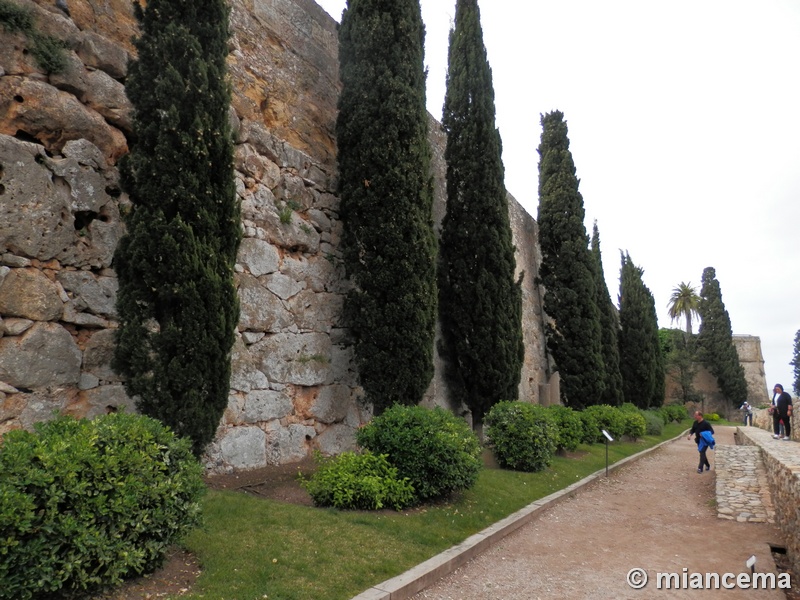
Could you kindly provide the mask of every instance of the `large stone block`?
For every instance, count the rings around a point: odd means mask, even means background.
[[[291,424],[284,427],[277,421],[272,421],[265,426],[267,442],[266,459],[269,464],[278,465],[297,462],[307,457],[309,453],[309,442],[317,436],[314,427],[298,424]]]
[[[127,394],[123,385],[105,385],[83,392],[83,398],[86,404],[83,408],[81,416],[88,418],[92,418],[112,412],[123,410],[130,413],[135,412],[135,402]]]
[[[289,333],[279,333],[267,337],[250,347],[250,351],[259,365],[260,370],[266,374],[270,381],[303,386],[315,386],[333,383],[330,358],[332,349],[329,336],[316,333],[293,334]]]
[[[79,380],[82,355],[72,336],[61,326],[55,323],[38,322],[21,337],[3,337],[0,341],[0,380],[20,389],[35,389],[71,385],[76,386]]]
[[[92,313],[109,317],[116,316],[116,309],[115,304],[118,286],[118,279],[111,277],[96,276],[89,271],[62,271],[58,273],[57,278],[67,292],[72,293],[70,304],[77,313],[86,310]]]
[[[105,164],[105,159],[97,147],[85,140],[69,142],[63,147],[66,158],[48,158],[38,145],[17,140],[9,136],[0,134],[0,214],[0,252],[7,252],[46,261],[56,258],[62,265],[102,267],[110,267],[116,246],[124,230],[115,199],[107,191],[117,187],[116,170],[107,171],[101,176],[98,172],[98,160]]]
[[[240,316],[239,329],[270,332],[278,332],[283,330],[294,323],[294,319],[280,298],[267,289],[253,276],[246,274],[239,274],[237,278],[240,303]]]
[[[265,241],[253,238],[246,238],[242,240],[238,253],[238,262],[244,266],[253,277],[258,277],[278,271],[280,263],[280,255],[277,248]]]
[[[303,331],[329,332],[341,322],[344,302],[344,296],[339,294],[321,293],[316,293],[310,290],[304,290],[288,300],[289,311],[294,315],[297,326]]]
[[[342,385],[332,385],[321,388],[308,409],[309,416],[320,422],[328,424],[344,420],[348,413],[352,399],[352,392],[350,387]]]
[[[303,281],[309,289],[315,292],[329,292],[342,293],[347,290],[345,283],[346,279],[343,264],[332,256],[309,256],[299,255],[285,257],[281,266],[281,272],[297,281]]]
[[[269,381],[264,373],[259,370],[252,355],[241,338],[237,338],[232,349],[230,387],[234,390],[248,392],[254,389],[269,389]]]
[[[220,443],[220,454],[223,461],[235,469],[246,470],[261,467],[267,464],[266,444],[267,436],[259,427],[243,427],[227,429]]]
[[[243,416],[244,422],[249,424],[284,418],[291,414],[293,407],[292,401],[285,393],[276,391],[266,390],[255,390],[250,392],[246,395],[244,403]]]
[[[317,448],[324,456],[334,456],[346,451],[354,451],[358,448],[355,439],[356,429],[344,423],[338,423],[328,427],[316,437],[315,442]]]
[[[58,320],[63,312],[63,305],[56,285],[51,281],[39,270],[30,268],[26,269],[12,269],[6,276],[0,286],[0,314],[38,321]]]
[[[7,76],[0,79],[0,132],[12,136],[22,133],[35,138],[54,154],[59,153],[67,141],[83,138],[88,139],[102,150],[109,164],[113,164],[128,151],[127,140],[122,132],[106,122],[104,118],[84,105],[73,95],[59,90],[47,83],[27,78]]]

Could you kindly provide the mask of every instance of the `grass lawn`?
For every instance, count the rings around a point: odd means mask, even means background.
[[[203,571],[191,593],[180,598],[218,600],[347,600],[374,585],[399,574],[452,546],[534,501],[561,489],[605,467],[605,445],[595,444],[590,446],[582,445],[571,457],[557,457],[549,469],[538,473],[525,473],[489,468],[483,470],[474,488],[445,502],[405,511],[356,512],[300,506],[261,499],[240,492],[210,491],[203,501],[205,526],[191,534],[184,545],[199,558]],[[671,438],[686,430],[688,421],[667,425],[661,436],[648,436],[635,442],[615,442],[609,445],[609,463],[615,462]]]

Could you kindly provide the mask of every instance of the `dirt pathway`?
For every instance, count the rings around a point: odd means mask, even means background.
[[[455,572],[415,596],[414,600],[521,600],[570,599],[729,598],[786,598],[783,591],[743,589],[656,589],[656,573],[696,573],[746,573],[745,561],[753,554],[757,557],[757,571],[769,571],[773,565],[768,543],[784,543],[775,525],[720,520],[715,516],[715,472],[697,474],[698,453],[695,444],[683,437],[620,469],[546,512]],[[631,589],[625,577],[634,568],[644,569],[651,580],[644,589]],[[717,427],[717,437],[720,444],[733,444],[733,427]],[[714,469],[713,452],[708,453]]]

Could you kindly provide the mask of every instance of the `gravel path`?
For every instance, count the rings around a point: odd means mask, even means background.
[[[781,533],[770,523],[744,523],[716,518],[714,472],[696,473],[698,455],[695,444],[683,437],[624,467],[555,506],[455,572],[414,596],[415,600],[500,600],[573,599],[720,598],[785,598],[784,591],[757,589],[656,589],[657,573],[687,573],[687,582],[692,573],[719,573],[749,573],[744,561],[755,554],[759,573],[775,569],[768,543],[783,544]],[[629,570],[637,568],[645,569],[650,581],[644,589],[632,589],[625,580]],[[717,444],[733,444],[733,427],[718,427]],[[713,452],[708,452],[713,467]]]

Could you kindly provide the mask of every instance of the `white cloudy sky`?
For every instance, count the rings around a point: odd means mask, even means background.
[[[768,387],[779,381],[791,392],[794,377],[791,365],[794,335],[800,328],[800,269],[794,255],[800,241],[800,4],[797,0],[674,0],[668,3],[637,0],[481,0],[480,5],[485,44],[493,72],[498,126],[503,141],[507,188],[535,218],[538,212],[538,146],[541,133],[540,115],[557,109],[564,112],[586,211],[587,232],[598,221],[606,277],[613,300],[619,289],[619,250],[626,250],[644,271],[644,281],[654,294],[660,327],[671,326],[666,307],[673,288],[683,281],[699,287],[703,269],[714,266],[734,333],[761,337]],[[420,0],[427,33],[428,110],[440,119],[445,87],[448,33],[455,11],[455,0]],[[316,0],[338,22],[347,0]]]

